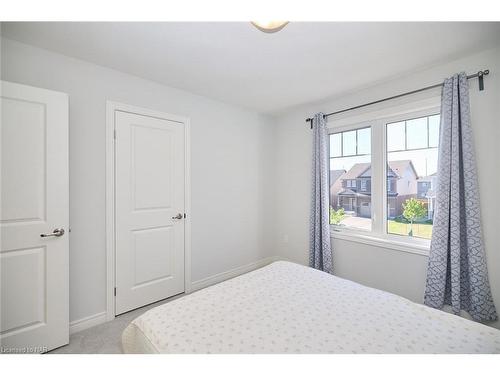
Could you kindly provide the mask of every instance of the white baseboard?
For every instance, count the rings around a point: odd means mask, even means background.
[[[193,282],[191,284],[189,292],[193,292],[243,274],[265,266],[275,261],[284,260],[283,258],[277,256],[273,256],[245,265]],[[69,333],[73,334],[106,322],[108,321],[106,311],[70,322]]]
[[[72,334],[92,327],[107,322],[106,315],[106,311],[96,314],[77,320],[70,322],[69,333]]]
[[[271,263],[280,260],[284,259],[278,256],[273,256],[245,265],[226,271],[208,277],[197,281],[192,282],[189,291],[193,292],[224,281],[257,269],[265,266]]]

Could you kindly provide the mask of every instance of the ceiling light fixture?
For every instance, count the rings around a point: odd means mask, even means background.
[[[288,23],[288,21],[251,21],[252,24],[258,29],[263,32],[268,33],[274,33],[279,31],[285,27]]]

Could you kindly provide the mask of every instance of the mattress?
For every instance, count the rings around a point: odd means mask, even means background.
[[[124,353],[500,353],[500,330],[412,302],[396,295],[361,285],[311,268],[288,262],[278,261],[260,269],[229,280],[151,309],[133,321],[125,330],[122,336]]]

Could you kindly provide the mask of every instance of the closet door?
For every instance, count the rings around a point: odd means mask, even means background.
[[[184,202],[185,198],[184,123],[133,113],[115,111],[115,180],[116,274],[116,296],[115,313],[119,314],[180,293],[184,292]]]
[[[69,333],[68,259],[69,243],[68,239],[69,203],[68,158],[68,99],[67,94],[1,81],[1,212],[0,216],[1,238],[0,264],[1,270],[1,297],[0,342],[3,352],[18,353],[44,352],[68,343]]]

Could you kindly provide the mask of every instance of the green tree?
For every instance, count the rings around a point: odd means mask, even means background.
[[[330,224],[339,225],[341,221],[345,218],[345,210],[342,208],[341,208],[336,211],[330,205]]]
[[[413,236],[413,222],[418,219],[423,217],[428,213],[423,203],[414,198],[409,198],[403,205],[403,214],[404,218],[410,222],[410,229],[409,236]]]

